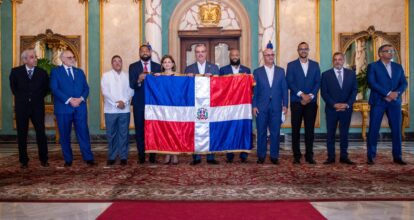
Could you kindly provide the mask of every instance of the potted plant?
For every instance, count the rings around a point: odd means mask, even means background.
[[[56,67],[56,65],[52,63],[49,59],[45,58],[41,58],[37,60],[37,67],[44,69],[48,74],[50,78],[50,76],[51,70]],[[53,100],[51,94],[49,89],[48,94],[45,98],[45,103],[48,104],[52,104],[53,102]]]

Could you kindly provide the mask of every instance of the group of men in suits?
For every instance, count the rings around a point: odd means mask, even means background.
[[[264,164],[267,153],[268,130],[270,134],[270,162],[279,165],[279,148],[280,128],[288,111],[289,89],[292,127],[293,164],[300,164],[302,155],[300,149],[300,131],[303,120],[305,128],[305,161],[311,164],[317,164],[313,157],[314,126],[318,108],[317,95],[320,88],[325,104],[327,135],[327,159],[324,164],[335,164],[335,134],[339,123],[340,137],[340,154],[339,163],[354,164],[348,157],[348,137],[352,114],[352,106],[356,98],[357,90],[357,83],[355,71],[344,68],[345,56],[338,51],[332,57],[333,67],[321,75],[318,63],[308,58],[309,46],[306,42],[301,42],[297,49],[299,58],[289,63],[286,72],[274,63],[275,53],[271,45],[263,51],[264,65],[252,71],[255,83],[252,105],[253,114],[256,118],[257,132],[257,164]],[[91,149],[87,118],[87,109],[86,100],[89,93],[89,89],[84,72],[80,69],[75,67],[76,61],[72,52],[66,49],[61,55],[62,65],[51,71],[50,88],[54,97],[54,111],[57,121],[65,167],[71,167],[73,159],[71,144],[71,130],[74,125],[83,160],[90,166],[96,165]],[[369,102],[371,106],[370,123],[367,145],[367,164],[374,164],[376,153],[378,135],[383,115],[387,114],[392,134],[392,142],[394,163],[402,165],[407,164],[402,160],[401,143],[401,95],[407,87],[407,83],[402,66],[392,61],[394,50],[392,46],[387,44],[378,49],[379,60],[368,65],[368,80],[371,90]],[[46,72],[36,66],[36,55],[33,49],[23,51],[21,58],[24,65],[12,69],[10,76],[10,86],[15,98],[15,107],[19,152],[19,160],[22,168],[28,168],[27,142],[28,124],[30,118],[35,128],[41,166],[49,167],[47,143],[44,124],[44,100],[49,88],[49,78]],[[145,136],[144,132],[145,118],[145,92],[143,84],[146,74],[161,72],[161,65],[151,60],[151,47],[143,44],[139,49],[140,60],[129,66],[129,86],[135,92],[132,98],[139,165],[145,162]],[[230,64],[219,69],[217,65],[207,61],[207,47],[203,44],[197,44],[195,48],[196,62],[186,67],[184,72],[189,76],[200,74],[206,76],[242,73],[251,74],[250,69],[240,64],[240,52],[236,48],[229,51]],[[218,164],[214,154],[207,154],[207,164]],[[201,164],[201,155],[194,154],[191,165]],[[227,153],[227,163],[233,163],[234,153]],[[247,153],[239,153],[242,164],[247,161]],[[148,156],[150,163],[156,163],[156,155],[152,153]]]

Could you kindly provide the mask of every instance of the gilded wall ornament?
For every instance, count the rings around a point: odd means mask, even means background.
[[[216,3],[209,2],[199,6],[199,14],[202,25],[207,26],[217,26],[219,23],[221,19],[221,9],[220,5]]]

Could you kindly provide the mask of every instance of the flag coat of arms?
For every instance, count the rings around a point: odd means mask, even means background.
[[[251,75],[238,74],[229,76],[215,77],[159,76],[148,75],[145,80],[145,142],[146,152],[183,153],[203,153],[224,151],[229,152],[249,152],[252,147],[252,88],[253,80]]]

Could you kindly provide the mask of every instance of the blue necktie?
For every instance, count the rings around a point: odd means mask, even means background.
[[[68,75],[74,80],[74,76],[71,70],[71,68],[68,68],[67,71],[68,71]]]
[[[33,70],[29,69],[28,71],[28,75],[29,79],[32,79],[33,74]]]

